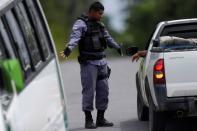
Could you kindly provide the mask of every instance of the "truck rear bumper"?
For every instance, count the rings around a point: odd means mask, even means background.
[[[155,108],[159,111],[167,111],[172,112],[181,111],[188,115],[193,115],[197,116],[197,96],[191,97],[167,97],[166,92],[166,88],[162,86],[158,87],[155,88],[156,98],[158,103],[158,107]]]
[[[165,101],[160,102],[160,104],[159,105],[161,110],[166,111],[175,111],[179,110],[188,112],[193,113],[197,112],[197,97],[190,97],[186,98],[166,98]]]

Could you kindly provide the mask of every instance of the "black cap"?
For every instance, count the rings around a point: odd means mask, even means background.
[[[89,8],[89,11],[93,10],[98,11],[102,10],[103,11],[104,11],[104,7],[103,4],[97,1],[97,2],[92,3]]]

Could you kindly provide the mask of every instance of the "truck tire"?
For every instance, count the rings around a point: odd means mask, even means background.
[[[148,121],[149,117],[149,110],[148,109],[144,104],[141,98],[140,97],[139,93],[137,93],[137,110],[138,120],[143,121]]]
[[[165,113],[163,112],[156,111],[154,110],[152,104],[149,108],[149,131],[165,131],[166,120]]]

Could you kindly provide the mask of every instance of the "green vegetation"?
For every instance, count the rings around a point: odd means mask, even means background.
[[[146,43],[156,26],[160,21],[172,20],[176,19],[189,18],[193,18],[197,17],[197,13],[195,12],[197,5],[197,0],[186,0],[188,1],[182,0],[135,0],[134,4],[129,4],[128,5],[125,10],[129,13],[128,17],[126,21],[126,28],[125,32],[117,33],[110,27],[109,20],[106,16],[104,22],[109,30],[111,35],[120,43],[124,43],[125,46],[136,45],[143,49],[145,44]],[[66,44],[69,40],[69,36],[73,23],[80,14],[87,10],[89,6],[94,0],[40,0],[46,15],[56,44],[57,50],[59,52],[64,49]],[[70,58],[76,57],[78,51],[75,49]],[[128,3],[132,3],[131,0],[127,0]]]
[[[176,19],[193,18],[197,17],[197,13],[195,12],[197,5],[197,1],[195,0],[186,0],[188,1],[182,0],[141,0],[141,1],[135,4],[128,7],[129,14],[130,14],[126,21],[128,27],[126,31],[126,34],[133,37],[129,40],[131,41],[138,44],[139,47],[144,48],[144,46],[147,41],[152,33],[151,32],[155,29],[157,24],[161,21],[172,20]]]
[[[58,53],[64,49],[66,44],[69,40],[69,35],[71,32],[72,27],[73,23],[76,19],[78,17],[84,12],[82,11],[87,11],[87,10],[89,6],[94,0],[52,0],[40,0],[41,3],[46,16],[49,23],[50,28],[56,45],[57,51]],[[78,51],[75,49],[71,56],[71,59],[76,57]],[[63,58],[59,57],[61,61],[61,59]]]

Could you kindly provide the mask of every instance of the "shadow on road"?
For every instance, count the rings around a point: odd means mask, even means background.
[[[147,131],[148,129],[148,122],[141,122],[136,119],[132,119],[132,120],[125,121],[120,123],[120,125],[121,131],[132,131],[130,130],[135,131]]]
[[[169,121],[168,120],[166,131],[197,131],[197,118],[185,118],[183,119],[173,119]]]
[[[88,130],[83,127],[80,128],[70,129],[67,131],[83,131]]]
[[[197,118],[186,118],[182,119],[172,119],[168,121],[166,125],[166,130],[164,131],[197,131]],[[148,122],[143,122],[136,120],[138,119],[133,119],[131,120],[125,121],[120,124],[121,131],[146,131],[150,130],[148,128]]]

